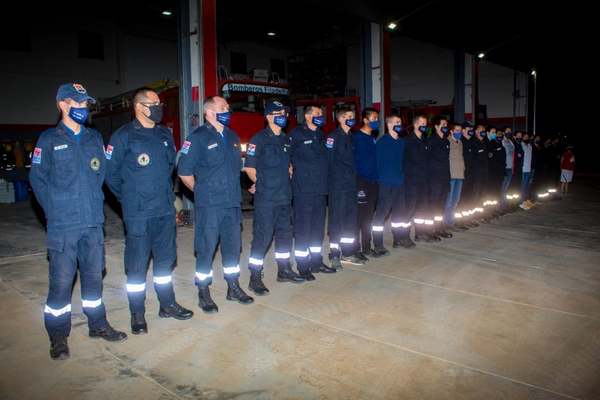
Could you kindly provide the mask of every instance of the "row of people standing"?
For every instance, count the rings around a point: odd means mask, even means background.
[[[247,263],[250,273],[248,288],[258,296],[270,293],[263,280],[263,268],[269,263],[268,250],[274,240],[277,281],[295,283],[314,281],[317,273],[335,274],[345,264],[361,265],[389,253],[383,245],[386,220],[390,215],[394,247],[415,247],[409,232],[414,223],[417,240],[431,241],[451,236],[452,220],[443,216],[459,217],[460,182],[465,184],[461,206],[479,208],[488,177],[480,168],[484,158],[469,126],[452,125],[452,136],[446,119],[435,120],[435,134],[427,138],[427,119],[417,116],[410,127],[403,127],[401,117],[390,114],[381,125],[377,110],[370,108],[362,111],[359,131],[352,130],[358,123],[354,110],[342,107],[336,111],[337,129],[327,136],[321,129],[325,121],[321,107],[314,105],[304,107],[304,122],[286,135],[288,108],[274,100],[265,106],[266,127],[250,139],[244,164],[239,136],[228,127],[231,115],[226,99],[216,96],[204,100],[205,124],[194,131],[182,145],[178,164],[171,132],[160,124],[163,107],[157,94],[149,89],[139,90],[134,97],[135,119],[115,132],[105,149],[100,133],[85,126],[89,114],[88,104],[95,101],[80,84],[61,85],[55,98],[62,117],[57,126],[42,133],[32,154],[31,186],[48,219],[49,290],[43,316],[51,344],[50,355],[55,360],[69,357],[68,337],[71,325],[71,286],[79,269],[83,310],[88,318],[89,336],[116,342],[125,340],[128,335],[109,326],[102,296],[102,276],[105,265],[103,223],[104,181],[121,204],[126,232],[124,260],[132,334],[149,333],[145,315],[146,284],[149,261],[153,259],[153,283],[160,304],[159,317],[186,320],[194,315],[175,300],[172,272],[177,262],[176,230],[172,173],[176,170],[182,182],[193,192],[195,223],[194,239],[195,273],[199,307],[206,313],[219,312],[209,290],[213,280],[213,260],[219,247],[227,288],[226,299],[249,305],[255,300],[239,286],[242,224],[240,172],[244,171],[253,182],[254,210],[251,247]],[[497,173],[496,180],[496,192],[503,190],[506,174]],[[329,241],[327,266],[323,248],[326,224]],[[476,128],[476,140],[483,142],[483,129]],[[500,157],[508,161],[508,153]]]

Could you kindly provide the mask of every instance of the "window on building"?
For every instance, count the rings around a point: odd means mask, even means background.
[[[104,60],[104,39],[103,35],[95,32],[80,31],[78,34],[78,58],[100,60]]]

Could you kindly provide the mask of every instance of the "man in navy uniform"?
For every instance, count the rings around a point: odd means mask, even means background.
[[[291,131],[290,136],[290,156],[292,168],[292,184],[294,219],[295,254],[299,275],[309,281],[316,279],[312,273],[335,273],[335,269],[326,266],[322,260],[322,246],[326,213],[327,177],[328,163],[324,135],[320,128],[325,122],[320,106],[310,104],[304,107],[304,123]]]
[[[183,144],[178,167],[178,173],[183,183],[194,192],[195,210],[195,235],[194,246],[196,254],[196,283],[199,288],[199,305],[205,313],[218,312],[218,307],[211,298],[209,287],[212,282],[212,262],[219,240],[220,244],[224,276],[228,286],[226,299],[249,305],[254,300],[239,287],[240,268],[239,263],[241,244],[241,197],[240,172],[242,168],[241,149],[238,135],[228,127],[231,117],[227,101],[223,97],[215,96],[205,99],[204,110],[206,123],[194,131]]]
[[[290,142],[283,129],[287,123],[287,110],[283,104],[277,101],[270,101],[265,108],[265,115],[267,122],[267,127],[253,136],[248,146],[246,157],[245,170],[248,176],[254,184],[249,191],[255,194],[254,201],[253,236],[248,266],[251,273],[249,288],[258,295],[264,295],[269,292],[262,280],[262,274],[265,255],[273,238],[275,242],[275,257],[278,268],[277,281],[299,283],[305,281],[291,267],[292,231],[291,219],[292,215],[290,178],[291,170],[289,153],[290,149]]]
[[[357,265],[364,265],[365,261],[357,256],[358,247],[356,243],[357,227],[357,186],[352,134],[351,129],[356,123],[354,111],[348,107],[340,107],[336,112],[336,119],[339,126],[326,138],[326,146],[328,157],[328,180],[329,194],[328,201],[329,205],[328,224],[331,267],[338,269],[342,268],[341,262]]]
[[[453,235],[445,230],[443,222],[444,220],[443,214],[446,200],[450,187],[450,163],[449,159],[450,149],[450,145],[448,138],[450,131],[447,118],[442,116],[438,116],[433,119],[434,131],[428,141],[429,149],[428,171],[429,183],[429,195],[430,211],[434,218],[434,226],[433,235],[444,238],[451,238]]]
[[[405,139],[405,148],[404,167],[406,187],[406,214],[405,219],[414,221],[415,227],[415,240],[431,242],[441,240],[432,234],[434,224],[434,220],[428,205],[428,171],[429,149],[426,137],[427,130],[427,118],[421,115],[413,118],[411,131]]]
[[[42,133],[34,150],[30,175],[30,182],[37,199],[45,212],[47,223],[47,242],[49,261],[49,290],[44,312],[45,326],[51,341],[50,355],[52,359],[66,359],[70,355],[67,341],[71,327],[71,298],[73,281],[79,268],[83,311],[88,318],[89,336],[117,342],[125,340],[128,335],[112,328],[107,321],[105,307],[102,300],[102,272],[104,268],[104,244],[103,227],[104,219],[102,187],[105,173],[104,150],[102,137],[98,132],[84,126],[88,118],[88,104],[96,102],[80,84],[70,83],[60,86],[56,98],[57,106],[61,113],[61,120],[57,126]]]
[[[176,263],[177,254],[176,243],[176,227],[172,173],[173,175],[176,151],[171,132],[159,123],[162,118],[162,105],[157,94],[149,89],[139,89],[134,97],[133,104],[136,119],[122,127],[114,133],[106,150],[107,170],[106,183],[121,203],[126,230],[125,257],[125,270],[127,277],[127,291],[131,316],[132,334],[148,333],[145,317],[146,277],[150,255],[153,260],[153,282],[160,304],[159,316],[163,318],[188,319],[192,317],[193,312],[182,307],[176,302],[172,282],[172,271]]]

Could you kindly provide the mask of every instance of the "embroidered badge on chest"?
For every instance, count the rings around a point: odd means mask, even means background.
[[[148,165],[150,162],[150,157],[147,153],[143,153],[138,156],[137,161],[139,165],[144,167]]]
[[[90,161],[90,168],[94,171],[98,171],[100,168],[100,161],[97,157],[93,157]]]
[[[326,147],[331,149],[332,147],[333,149],[334,143],[334,138],[330,137],[331,138],[327,138],[326,145]]]
[[[256,149],[256,145],[254,144],[250,144],[248,145],[247,154],[249,156],[254,156],[255,154]]]

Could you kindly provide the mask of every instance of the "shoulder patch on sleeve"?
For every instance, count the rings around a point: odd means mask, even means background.
[[[112,158],[113,149],[113,146],[109,144],[110,145],[107,145],[105,152],[105,157],[108,161],[109,160]]]
[[[187,140],[183,143],[181,150],[181,153],[184,154],[188,154],[189,150],[191,146],[191,142]]]
[[[35,164],[41,164],[42,154],[42,149],[39,147],[35,147],[32,157],[32,163]]]

